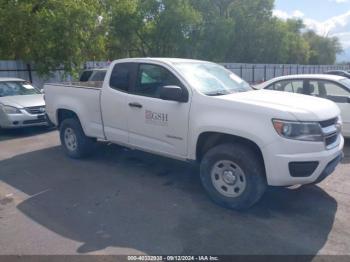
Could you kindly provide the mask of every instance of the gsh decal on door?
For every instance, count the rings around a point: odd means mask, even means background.
[[[148,110],[146,110],[145,113],[145,120],[147,124],[150,124],[162,126],[167,126],[168,124],[168,114],[164,113],[159,113]]]

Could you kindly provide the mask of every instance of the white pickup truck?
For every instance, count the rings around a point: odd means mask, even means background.
[[[92,154],[94,143],[98,140],[109,141],[120,145],[185,161],[197,161],[200,165],[200,175],[204,188],[215,202],[233,209],[242,209],[250,207],[260,199],[267,186],[287,186],[318,183],[332,173],[343,157],[344,139],[340,133],[342,124],[339,109],[332,101],[303,95],[266,90],[253,91],[247,83],[223,67],[213,63],[193,60],[162,58],[120,59],[113,62],[107,72],[102,88],[96,88],[71,84],[47,84],[44,88],[47,114],[52,122],[59,127],[61,142],[65,151],[70,157],[79,158]]]

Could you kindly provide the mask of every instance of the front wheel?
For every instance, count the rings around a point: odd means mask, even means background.
[[[82,158],[91,155],[93,151],[94,139],[90,138],[85,135],[83,130],[80,124],[79,120],[71,118],[72,119],[65,119],[60,126],[60,137],[61,143],[65,152],[69,157],[74,158]]]
[[[248,208],[255,204],[262,196],[267,186],[264,167],[262,161],[253,149],[241,144],[222,144],[210,149],[205,155],[201,163],[200,169],[200,173],[202,184],[213,201],[223,206],[230,208],[239,210]]]

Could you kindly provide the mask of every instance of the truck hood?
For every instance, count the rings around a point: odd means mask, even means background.
[[[252,105],[253,106],[260,107],[260,110],[268,109],[272,110],[283,111],[292,114],[298,121],[321,121],[333,118],[339,115],[340,111],[337,105],[332,101],[316,97],[299,94],[278,91],[263,90],[254,91],[238,93],[218,97],[227,101],[234,101]]]
[[[38,106],[44,106],[45,104],[43,97],[43,94],[37,94],[35,95],[26,95],[14,96],[0,97],[0,104],[12,106],[19,108],[31,107]]]

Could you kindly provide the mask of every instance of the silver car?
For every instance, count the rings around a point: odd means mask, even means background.
[[[0,128],[16,128],[34,126],[46,126],[48,123],[45,112],[45,104],[43,96],[39,89],[35,88],[28,82],[22,79],[14,78],[0,78]]]

